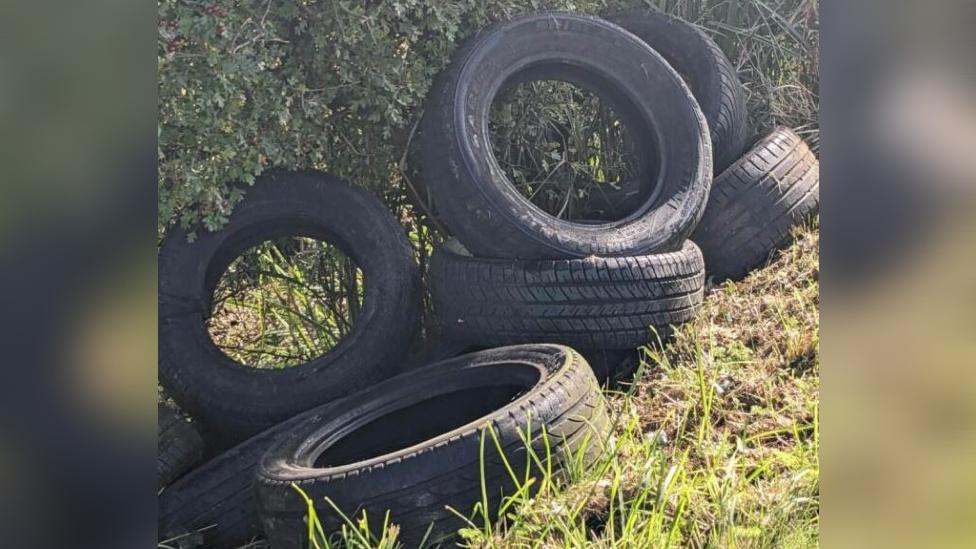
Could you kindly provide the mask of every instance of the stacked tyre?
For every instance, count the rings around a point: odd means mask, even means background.
[[[653,331],[664,337],[672,326],[692,319],[702,302],[705,274],[701,250],[688,238],[705,210],[713,171],[709,118],[715,119],[724,159],[741,146],[742,91],[727,101],[718,96],[706,114],[676,69],[641,37],[600,18],[561,13],[530,16],[490,27],[462,46],[434,85],[422,127],[422,172],[441,220],[458,239],[436,250],[431,261],[431,290],[434,309],[444,333],[454,339],[484,346],[549,341],[573,346],[588,356],[612,354],[611,362],[654,338]],[[622,219],[597,224],[562,220],[537,208],[515,190],[491,154],[485,114],[496,93],[513,83],[554,78],[587,88],[614,105],[641,147],[643,171],[633,186],[645,190],[637,194],[621,188],[634,213]],[[704,58],[702,71],[714,69],[719,62],[710,41],[698,31],[667,45],[669,53],[681,54],[690,41]],[[739,89],[724,81],[711,84],[719,95]]]
[[[794,133],[779,128],[740,159],[749,132],[744,91],[731,64],[714,41],[692,24],[656,11],[637,10],[611,14],[606,20],[571,14],[546,14],[524,17],[488,28],[463,45],[434,84],[423,120],[421,170],[440,220],[457,237],[433,252],[430,285],[435,314],[446,337],[482,346],[535,342],[559,342],[582,350],[602,378],[620,375],[637,364],[634,348],[667,337],[674,326],[693,319],[702,304],[707,268],[716,280],[743,275],[788,241],[789,228],[817,209],[816,159]],[[561,80],[591,90],[621,113],[641,152],[639,177],[596,198],[633,213],[611,222],[567,221],[542,211],[517,192],[490,151],[487,111],[495,96],[512,85],[534,80]],[[709,199],[713,171],[719,174]]]
[[[705,214],[692,236],[703,250],[709,275],[716,281],[740,279],[753,269],[763,264],[773,253],[789,244],[793,227],[804,224],[819,211],[819,162],[805,142],[793,130],[779,127],[755,144],[753,148],[736,161],[716,178]]]

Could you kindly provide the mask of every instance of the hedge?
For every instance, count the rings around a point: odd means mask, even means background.
[[[212,2],[160,0],[158,46],[159,113],[158,148],[159,173],[158,226],[161,235],[171,223],[214,230],[224,224],[242,195],[234,181],[250,182],[268,167],[315,168],[332,172],[380,195],[397,215],[414,215],[406,199],[406,184],[402,169],[408,159],[406,149],[432,79],[445,64],[458,43],[491,22],[529,12],[555,8],[594,14],[612,8],[654,5],[698,22],[713,32],[739,68],[748,85],[755,124],[761,129],[781,122],[798,128],[816,145],[817,73],[816,1],[803,0],[690,0],[653,2],[637,0],[427,0],[311,0],[287,1],[219,0]]]

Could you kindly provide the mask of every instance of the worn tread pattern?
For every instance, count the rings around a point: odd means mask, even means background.
[[[510,357],[514,361],[534,361],[526,352],[541,356],[559,353],[559,360],[546,363],[547,372],[528,393],[487,416],[423,444],[419,449],[403,454],[391,454],[389,458],[347,466],[338,474],[325,469],[307,469],[299,476],[282,474],[299,466],[289,462],[289,448],[307,442],[301,433],[292,443],[284,443],[269,451],[259,467],[257,489],[262,523],[274,547],[284,549],[301,547],[306,505],[290,484],[294,483],[311,497],[327,532],[336,530],[341,523],[329,505],[319,503],[328,495],[349,516],[360,516],[364,510],[373,520],[380,520],[389,510],[392,522],[401,526],[400,541],[411,547],[421,540],[432,523],[432,539],[449,539],[464,523],[446,508],[469,514],[481,498],[481,439],[485,426],[492,425],[502,452],[498,453],[490,436],[486,435],[484,465],[489,508],[496,509],[504,494],[512,494],[514,486],[500,456],[504,455],[520,479],[526,472],[528,456],[523,438],[526,426],[531,426],[532,449],[544,457],[546,444],[551,450],[554,471],[558,472],[565,460],[580,453],[584,460],[595,458],[610,427],[603,396],[586,361],[570,348],[554,345],[528,345],[489,350],[441,363],[460,373],[464,360],[475,361],[480,356]]]
[[[790,243],[792,227],[807,220],[819,210],[819,162],[814,154],[799,136],[789,129],[780,127],[775,129],[716,179],[704,217],[692,237],[701,248],[705,258],[707,274],[717,281],[740,278],[769,259],[772,253]]]
[[[431,262],[431,294],[436,316],[445,336],[474,344],[491,346],[536,342],[561,343],[583,349],[633,349],[654,338],[651,327],[664,337],[671,326],[688,321],[696,315],[703,299],[704,263],[701,252],[693,242],[687,240],[680,251],[643,256],[538,261],[486,260],[456,254],[443,247],[434,252]]]
[[[652,9],[632,9],[609,14],[608,19],[635,34],[664,57],[686,81],[698,101],[707,121],[712,141],[714,169],[716,173],[720,173],[740,156],[744,150],[749,129],[745,91],[739,79],[735,68],[715,41],[699,27],[680,18]]]
[[[204,442],[201,436],[194,426],[177,414],[175,410],[158,402],[158,415],[157,462],[158,484],[160,488],[168,485],[185,473],[202,460],[204,452]]]

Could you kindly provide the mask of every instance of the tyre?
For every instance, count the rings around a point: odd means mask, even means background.
[[[662,57],[635,36],[613,24],[593,17],[561,13],[540,13],[493,25],[466,42],[455,54],[450,65],[435,79],[422,120],[421,151],[422,171],[443,224],[478,257],[534,259],[637,255],[679,249],[697,222],[706,202],[712,171],[711,147],[706,121],[688,87]],[[499,166],[489,141],[488,113],[495,96],[511,84],[540,79],[564,81],[588,89],[611,104],[638,143],[645,144],[641,170],[645,198],[637,210],[620,220],[597,223],[571,222],[546,213],[520,194]]]
[[[819,207],[819,164],[817,158],[799,136],[787,128],[776,128],[717,178],[704,218],[692,236],[703,252],[708,273],[714,280],[739,279],[767,260],[772,252],[790,243],[792,227],[815,215]]]
[[[600,349],[596,350],[581,350],[580,352],[590,365],[599,383],[611,388],[617,388],[635,374],[641,363],[641,351],[637,349],[621,350]]]
[[[523,438],[530,431],[531,447],[544,466],[550,464],[557,473],[568,458],[586,463],[595,456],[609,427],[603,397],[585,360],[570,348],[553,345],[527,345],[486,350],[437,363],[357,394],[354,405],[307,419],[268,451],[258,467],[257,498],[263,527],[273,548],[280,549],[306,547],[308,531],[306,501],[292,485],[298,486],[313,502],[327,535],[341,527],[343,521],[326,500],[327,496],[347,517],[361,517],[364,510],[377,525],[389,511],[391,522],[400,525],[400,541],[410,548],[424,539],[443,542],[465,524],[447,506],[467,516],[484,495],[493,513],[503,494],[512,494],[515,486],[501,457],[503,453],[518,480],[538,473],[538,462],[527,469],[530,456]],[[498,442],[485,433],[490,425]]]
[[[203,458],[204,448],[204,442],[197,430],[188,422],[182,418],[171,408],[162,404],[158,404],[158,419],[157,460],[158,486],[161,488],[168,485],[189,470]]]
[[[405,360],[399,372],[403,373],[422,368],[436,362],[453,358],[461,355],[483,350],[485,348],[449,339],[431,338],[426,341],[409,357]]]
[[[435,250],[431,260],[430,287],[434,311],[445,336],[470,343],[489,346],[536,342],[560,343],[582,349],[633,349],[655,338],[652,327],[663,337],[668,334],[668,326],[688,321],[697,313],[703,298],[704,264],[700,249],[687,240],[680,251],[651,255],[614,258],[589,257],[584,259],[529,261],[473,258],[443,246]]]
[[[719,173],[741,156],[745,147],[748,131],[748,116],[745,93],[734,67],[716,43],[698,27],[680,18],[671,16],[659,11],[638,9],[617,12],[606,18],[633,33],[664,57],[685,80],[697,100],[706,119],[710,132],[715,172]]]
[[[377,198],[331,175],[309,172],[277,172],[261,176],[233,213],[225,228],[215,232],[201,232],[191,244],[185,232],[177,228],[166,238],[159,251],[159,377],[165,389],[182,408],[226,439],[236,442],[303,411],[390,377],[401,359],[406,355],[417,325],[419,302],[419,273],[403,229]],[[331,351],[307,363],[279,369],[247,367],[224,354],[209,337],[205,323],[210,313],[213,293],[221,274],[236,256],[257,243],[282,236],[304,236],[328,241],[357,263],[365,279],[365,296],[361,311],[349,331]]]
[[[190,472],[162,491],[158,499],[158,528],[160,541],[183,536],[199,536],[199,546],[211,549],[236,549],[261,534],[254,496],[254,476],[257,463],[276,438],[281,436],[306,415],[320,411],[316,409],[294,417],[260,433],[209,460]]]

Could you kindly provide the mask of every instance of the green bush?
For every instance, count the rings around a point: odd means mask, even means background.
[[[242,0],[192,1],[160,0],[158,48],[159,110],[159,231],[176,222],[190,229],[201,224],[210,231],[223,225],[242,195],[229,184],[234,181],[250,182],[268,167],[310,167],[330,171],[378,194],[415,235],[421,235],[422,216],[406,200],[407,182],[404,177],[408,143],[433,77],[446,63],[458,43],[492,21],[545,9],[562,9],[591,13],[618,7],[654,5],[697,22],[712,32],[739,68],[750,93],[750,105],[757,130],[782,122],[797,128],[817,146],[817,9],[815,0],[685,0],[678,1],[602,0],[300,0],[293,2]]]

